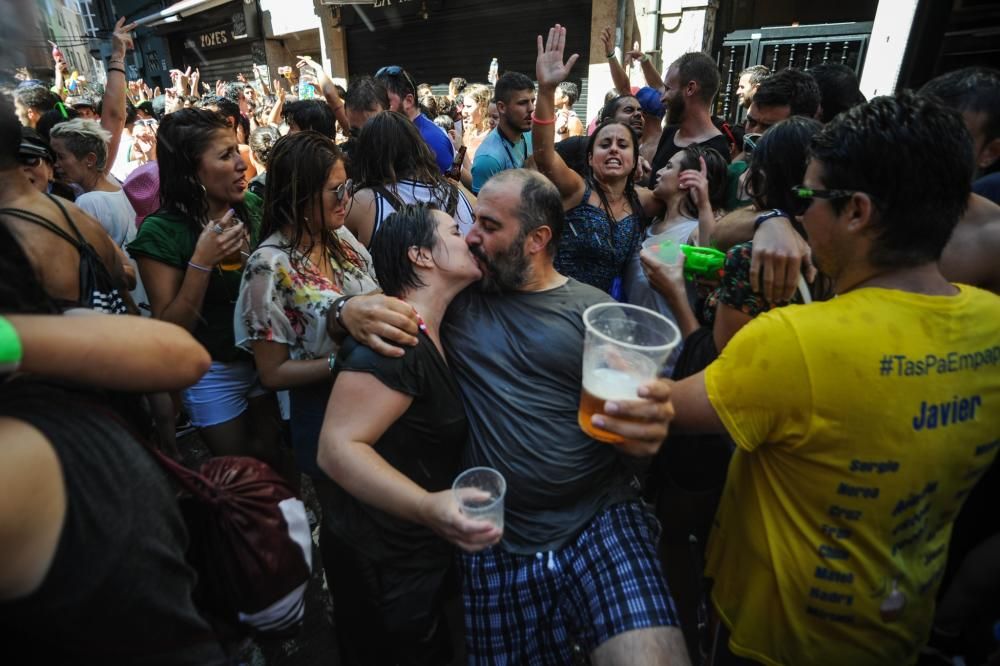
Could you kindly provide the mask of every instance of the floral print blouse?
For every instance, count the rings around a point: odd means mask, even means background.
[[[343,266],[330,259],[338,282],[330,282],[307,258],[296,253],[294,264],[289,254],[289,241],[279,231],[264,240],[249,258],[243,274],[243,280],[235,309],[234,322],[236,345],[250,351],[252,341],[274,341],[288,346],[290,360],[306,360],[324,358],[337,348],[326,332],[326,315],[335,300],[343,295],[359,295],[375,291],[378,287],[369,253],[346,228],[339,228],[336,233],[341,242],[344,255],[351,259]]]
[[[720,286],[709,295],[703,311],[706,321],[710,326],[714,321],[717,306],[721,303],[736,309],[753,318],[773,308],[793,303],[803,303],[800,292],[796,291],[791,301],[785,302],[769,302],[753,291],[750,285],[750,269],[752,254],[752,242],[745,242],[732,247],[727,253]]]

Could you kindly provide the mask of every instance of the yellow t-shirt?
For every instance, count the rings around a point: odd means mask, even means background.
[[[709,545],[707,573],[714,580],[713,603],[732,633],[730,645],[734,653],[769,664],[862,665],[911,663],[929,634],[938,584],[944,569],[952,524],[963,500],[1000,450],[1000,296],[962,285],[958,296],[926,296],[888,289],[862,288],[824,303],[780,308],[760,316],[740,331],[706,372],[707,396],[739,448],[734,455]]]

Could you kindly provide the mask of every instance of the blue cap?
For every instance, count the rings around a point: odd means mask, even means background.
[[[664,117],[666,108],[661,101],[661,93],[657,90],[648,86],[640,88],[635,96],[640,103],[641,108],[643,112],[657,117]]]

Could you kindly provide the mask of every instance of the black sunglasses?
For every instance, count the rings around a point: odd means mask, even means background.
[[[799,185],[790,189],[795,199],[792,200],[790,213],[796,216],[800,216],[806,213],[815,198],[830,200],[834,200],[848,198],[860,191],[853,190],[825,190],[808,188],[803,185]]]
[[[384,76],[402,77],[410,88],[415,98],[417,94],[417,87],[416,85],[408,73],[400,66],[394,65],[382,67],[375,73],[375,78],[378,79]]]

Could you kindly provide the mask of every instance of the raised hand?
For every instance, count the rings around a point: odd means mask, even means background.
[[[136,27],[135,23],[125,24],[125,17],[120,17],[115,25],[112,34],[112,46],[111,53],[112,57],[118,56],[123,57],[127,51],[133,49],[134,45],[132,40],[131,33]]]
[[[614,54],[615,49],[613,29],[609,26],[607,26],[602,29],[601,35],[601,39],[604,45],[604,52],[606,55],[610,55]]]
[[[566,29],[557,24],[549,30],[548,37],[544,44],[541,36],[537,37],[536,77],[540,86],[545,86],[553,88],[566,79],[574,64],[579,58],[578,54],[571,55],[567,61],[563,62],[563,55],[566,37]]]
[[[707,168],[704,157],[699,157],[700,166],[700,170],[687,169],[681,172],[678,178],[678,187],[681,189],[687,189],[695,205],[699,207],[709,204]]]
[[[629,66],[633,62],[642,62],[645,56],[641,50],[639,41],[635,41],[633,44],[633,49],[625,53],[624,62],[625,66]]]
[[[217,80],[215,86],[215,91],[217,96],[221,97],[225,97],[225,83],[221,80]]]
[[[190,75],[190,93],[193,95],[200,95],[200,88],[199,84],[200,80],[200,71],[196,67]]]

